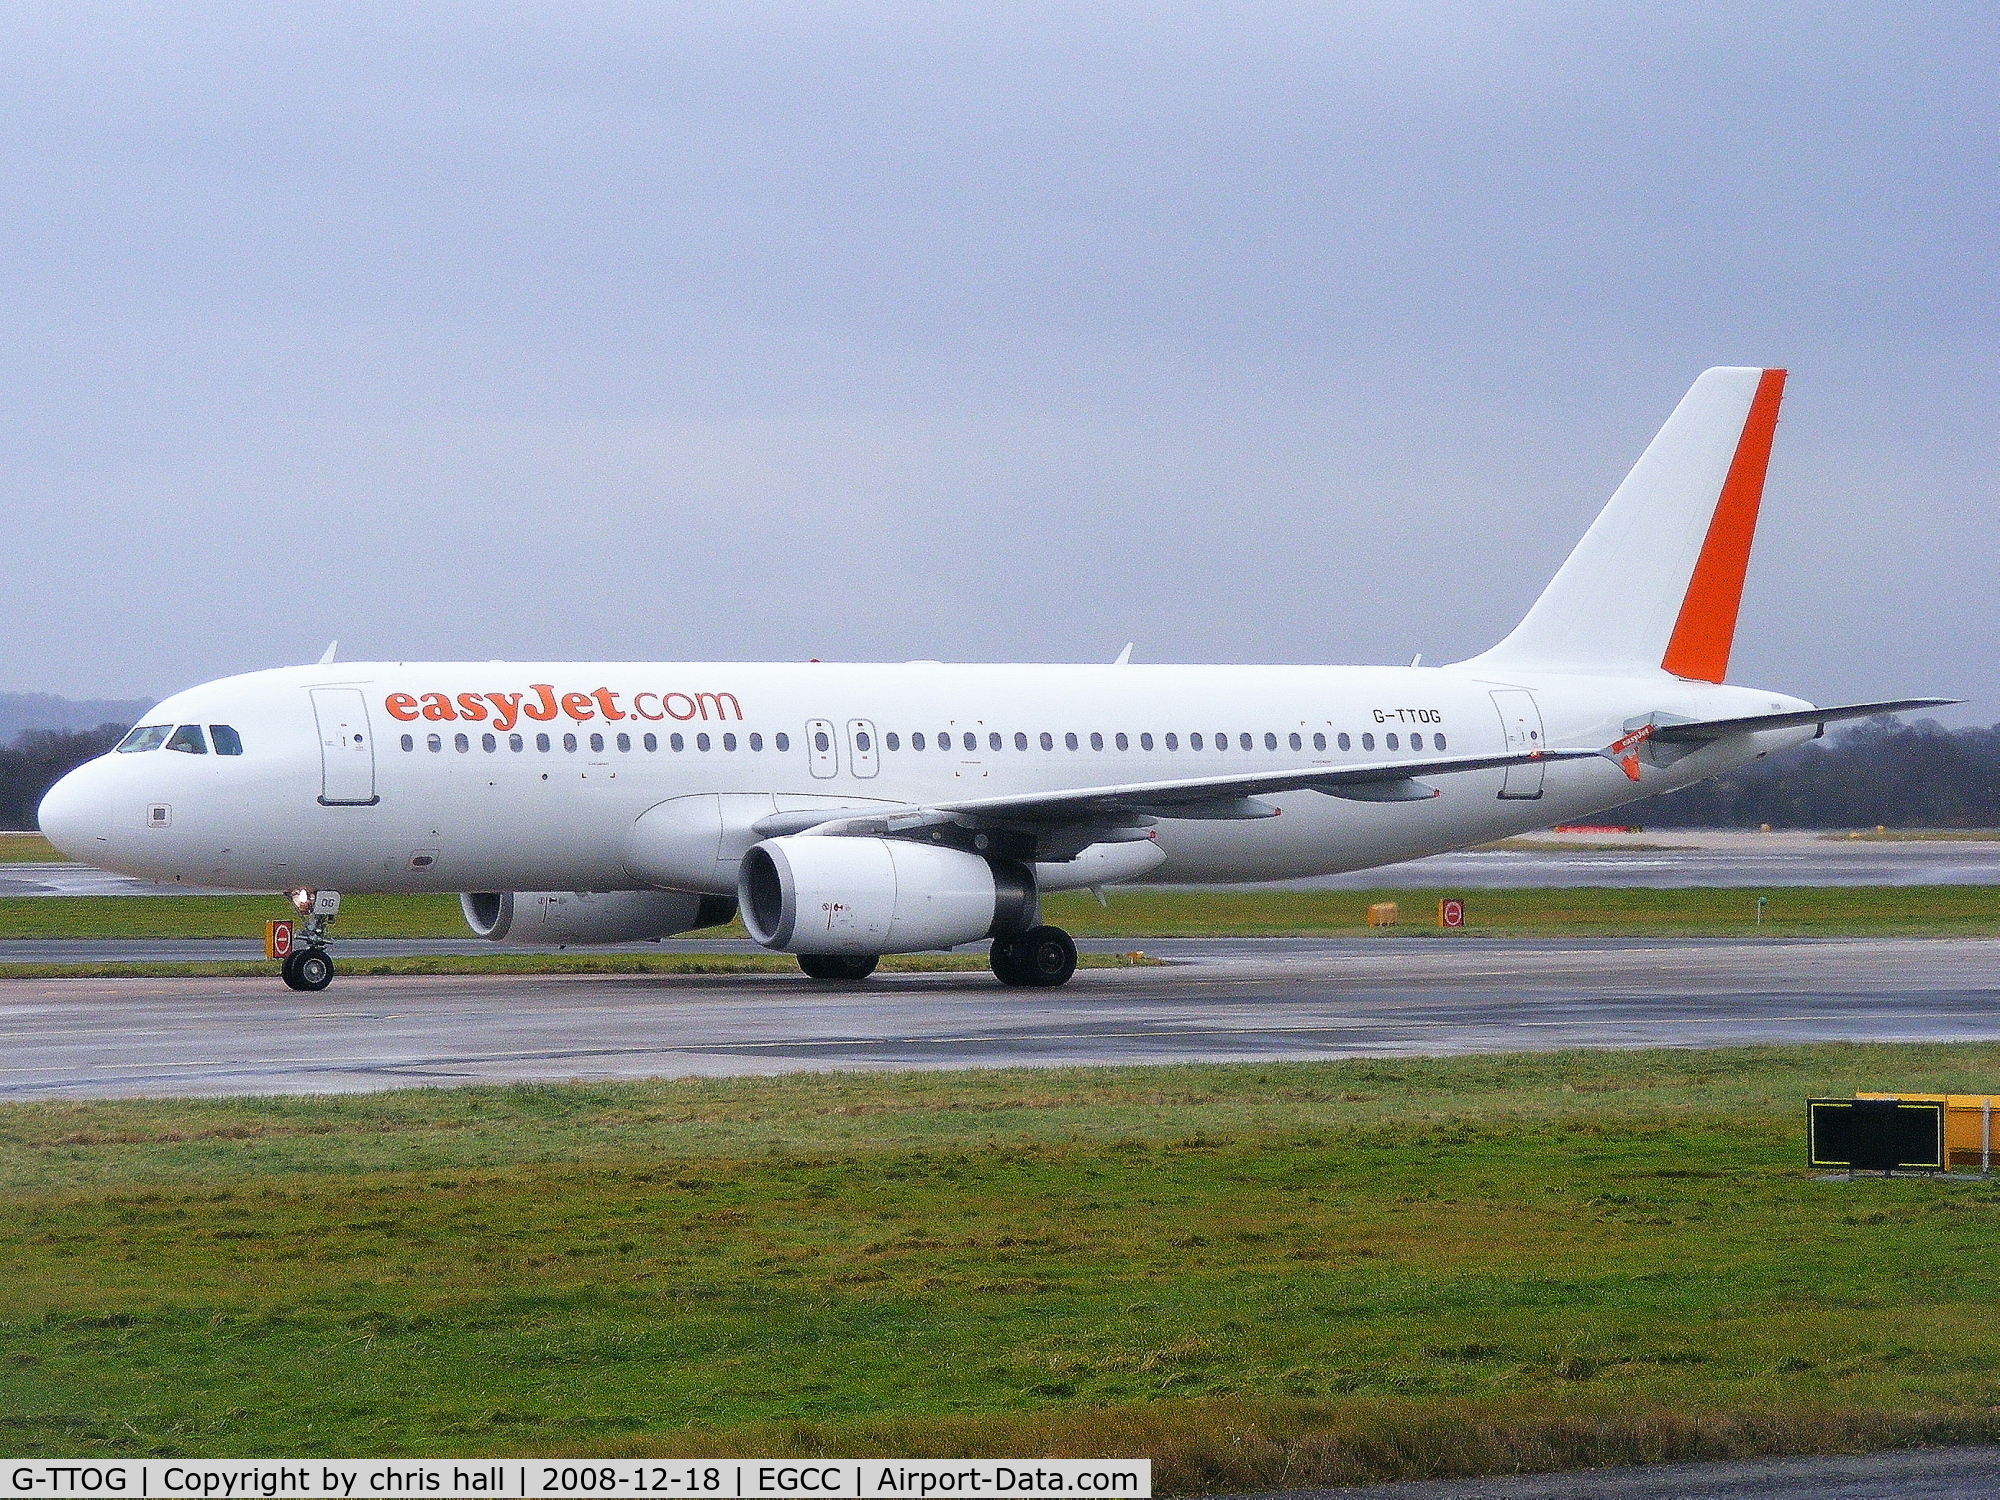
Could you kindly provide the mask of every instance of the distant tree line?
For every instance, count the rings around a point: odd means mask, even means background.
[[[8,745],[0,748],[0,830],[33,830],[36,826],[36,811],[45,792],[68,770],[107,751],[123,737],[128,727],[121,723],[108,723],[82,731],[24,730]]]
[[[1729,774],[1620,809],[1618,819],[1649,827],[1713,828],[1770,826],[1774,828],[2000,828],[2000,726],[1947,730],[1927,719],[1908,726],[1886,716],[1771,757]]]
[[[2000,726],[1947,730],[1928,720],[1908,726],[1886,717],[1773,756],[1731,774],[1620,809],[1619,819],[1653,827],[1754,827],[1767,823],[1776,828],[2000,828]],[[0,751],[0,829],[33,829],[40,797],[64,772],[112,747],[126,731],[122,724],[108,723],[84,732],[26,730]]]

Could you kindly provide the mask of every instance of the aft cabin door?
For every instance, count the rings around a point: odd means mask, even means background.
[[[1532,693],[1526,690],[1494,690],[1491,695],[1500,717],[1505,737],[1504,749],[1510,754],[1545,749],[1542,720]],[[1544,764],[1513,765],[1506,769],[1499,799],[1539,800],[1543,793]]]
[[[363,692],[353,688],[318,688],[310,691],[318,729],[322,762],[322,789],[319,800],[323,805],[372,805],[377,802],[373,745]]]

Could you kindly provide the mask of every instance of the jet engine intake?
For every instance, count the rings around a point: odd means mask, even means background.
[[[763,840],[746,853],[739,871],[738,902],[751,937],[771,949],[798,954],[885,954],[937,949],[1030,929],[1037,922],[1034,877],[1026,865],[990,860],[962,850],[888,838],[794,835]]]
[[[735,903],[731,898],[672,891],[615,891],[607,892],[486,892],[461,894],[461,909],[474,935],[496,942],[526,946],[618,943],[658,939],[686,931],[728,923],[735,914]]]

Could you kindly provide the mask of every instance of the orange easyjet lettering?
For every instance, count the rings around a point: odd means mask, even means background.
[[[489,722],[499,731],[510,731],[523,719],[546,723],[562,715],[579,722],[600,718],[609,722],[642,719],[741,721],[745,716],[736,694],[725,691],[681,692],[640,692],[629,696],[629,709],[621,705],[621,692],[606,687],[558,693],[554,684],[532,683],[527,692],[391,693],[382,698],[383,708],[392,719],[407,723],[415,720]]]
[[[734,710],[733,717],[740,721],[743,717],[740,705],[734,695],[726,692],[722,693],[703,692],[695,695],[701,716],[705,721],[709,716],[708,709],[711,702],[715,707],[717,719],[727,719],[732,716],[724,711],[723,703],[726,699],[729,707]]]

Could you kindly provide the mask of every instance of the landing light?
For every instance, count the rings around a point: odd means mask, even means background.
[[[317,893],[310,889],[296,888],[287,891],[287,897],[296,910],[302,915],[310,915]]]

